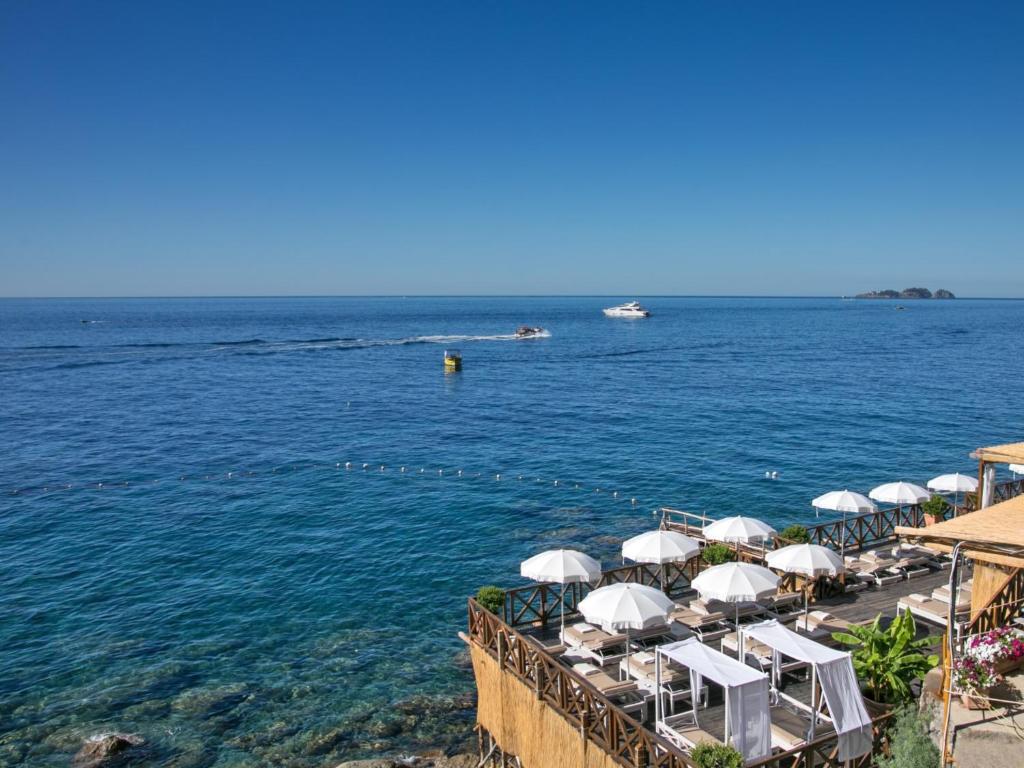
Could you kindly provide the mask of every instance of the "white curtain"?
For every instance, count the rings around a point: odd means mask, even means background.
[[[868,753],[872,747],[871,720],[864,706],[862,694],[854,671],[850,654],[827,647],[796,633],[773,620],[747,627],[745,634],[771,647],[778,653],[813,664],[831,717],[838,736],[838,760],[843,761]]]
[[[982,496],[979,508],[983,508],[991,506],[994,494],[995,476],[996,468],[994,464],[986,464],[983,473],[983,481]]]
[[[731,733],[730,738],[732,744],[744,757],[747,762],[763,758],[771,753],[771,744],[769,704],[769,684],[767,678],[729,689],[729,720]]]
[[[851,660],[847,658],[816,665],[818,676],[828,709],[838,736],[838,750],[837,759],[841,762],[869,753],[872,748],[872,732],[871,721],[866,711]]]

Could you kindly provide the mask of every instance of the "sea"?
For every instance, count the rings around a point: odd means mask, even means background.
[[[520,585],[519,561],[546,548],[574,547],[617,565],[621,539],[654,528],[662,505],[710,515],[751,514],[777,526],[817,521],[809,500],[823,492],[976,470],[972,448],[1023,439],[1024,300],[903,301],[761,298],[638,297],[653,313],[645,320],[605,318],[601,308],[633,297],[472,297],[0,300],[0,765],[65,766],[89,735],[113,731],[138,734],[147,741],[133,765],[322,768],[348,758],[464,748],[472,742],[472,677],[458,633],[466,621],[466,597],[485,584]],[[464,359],[462,372],[445,374],[443,352],[458,348]],[[515,339],[520,324],[545,327],[542,338]]]

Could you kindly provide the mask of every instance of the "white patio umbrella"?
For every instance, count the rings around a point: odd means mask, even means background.
[[[699,574],[692,582],[692,587],[697,590],[702,599],[714,599],[735,604],[738,647],[738,658],[743,659],[743,641],[739,626],[739,603],[746,601],[758,601],[776,593],[780,579],[779,576],[763,566],[740,562],[734,562],[711,567]]]
[[[760,541],[763,549],[766,542],[776,533],[775,529],[755,518],[740,516],[734,516],[721,519],[703,527],[702,532],[706,539],[717,541],[748,544]]]
[[[587,622],[598,624],[608,632],[626,631],[626,667],[628,675],[630,650],[629,633],[632,629],[641,630],[665,624],[670,612],[675,609],[675,604],[660,589],[634,583],[618,583],[593,590],[577,607]]]
[[[815,579],[825,576],[835,576],[845,570],[845,565],[842,557],[831,549],[823,546],[811,544],[797,544],[784,547],[767,554],[766,561],[769,567],[783,572],[800,574]],[[805,616],[808,610],[808,591],[805,589]]]
[[[1009,464],[1008,467],[1011,472],[1015,475],[1024,475],[1024,464]]]
[[[978,482],[976,478],[958,473],[951,473],[938,476],[928,481],[927,488],[933,491],[947,493],[952,493],[954,496],[954,514],[956,514],[959,493],[976,492],[978,486]]]
[[[592,582],[601,577],[601,567],[598,561],[579,551],[569,549],[547,550],[521,563],[521,576],[539,582],[554,582],[562,585],[560,611],[560,632],[564,630],[565,585],[569,583]]]
[[[640,534],[625,541],[622,546],[622,557],[638,563],[654,563],[662,565],[676,561],[686,561],[700,553],[700,546],[697,541],[678,532],[660,529]],[[664,589],[664,567],[662,567],[661,580]]]
[[[929,491],[916,484],[900,481],[880,485],[870,491],[869,496],[876,501],[900,505],[907,504],[918,504],[929,499],[931,495]]]
[[[740,516],[734,516],[721,519],[703,527],[703,534],[707,539],[717,541],[747,543],[769,539],[776,533],[775,529],[755,518]]]
[[[845,525],[847,513],[862,514],[877,511],[877,506],[868,498],[858,493],[847,490],[829,492],[813,499],[811,503],[816,510],[824,509],[843,513],[843,526],[844,532],[841,538],[841,555],[845,553]]]

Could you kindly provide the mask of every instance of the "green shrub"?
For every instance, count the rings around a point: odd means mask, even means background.
[[[810,543],[810,536],[806,527],[798,524],[794,524],[787,527],[779,533],[779,537],[789,542],[802,543]]]
[[[940,753],[928,734],[928,724],[926,718],[908,705],[897,713],[894,724],[889,734],[890,748],[890,757],[880,756],[876,759],[878,768],[934,768],[939,765]]]
[[[480,587],[476,595],[476,600],[482,607],[491,612],[500,616],[503,610],[505,599],[505,592],[501,588],[491,585]]]
[[[938,656],[927,652],[939,638],[916,639],[916,624],[911,613],[907,610],[894,618],[887,629],[881,629],[881,613],[870,626],[851,625],[848,632],[833,632],[834,639],[853,647],[852,658],[857,677],[866,685],[868,695],[877,702],[899,703],[912,699],[910,684],[916,679],[920,679],[938,663]]]
[[[725,544],[721,543],[712,543],[705,546],[702,551],[701,556],[705,563],[709,565],[717,565],[729,562],[735,559],[735,552]]]
[[[937,494],[933,494],[930,499],[921,504],[922,511],[926,514],[937,518],[942,519],[950,506],[946,500],[941,496]]]
[[[741,753],[731,746],[719,743],[703,742],[696,745],[691,752],[691,757],[698,768],[742,768],[744,762]]]

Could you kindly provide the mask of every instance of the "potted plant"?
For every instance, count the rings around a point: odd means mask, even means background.
[[[952,682],[955,690],[960,692],[961,702],[969,709],[990,709],[989,690],[1000,680],[1002,675],[1021,665],[1024,660],[1024,632],[1008,627],[1001,627],[972,637],[965,645],[963,655],[954,660],[952,667]]]
[[[705,563],[712,566],[722,564],[735,560],[735,552],[725,544],[721,543],[712,543],[706,545],[701,552],[701,557]]]
[[[799,524],[791,524],[779,533],[779,538],[789,543],[801,544],[810,542],[810,536],[806,527]]]
[[[902,612],[885,628],[881,626],[881,614],[868,626],[851,625],[848,632],[837,632],[832,635],[836,640],[853,647],[852,658],[857,677],[865,685],[867,697],[883,708],[912,699],[911,682],[922,677],[939,662],[938,656],[927,652],[939,639],[934,637],[916,639],[916,624],[911,612]]]
[[[501,588],[491,585],[480,587],[476,595],[476,601],[480,606],[494,614],[501,616],[504,607],[505,597],[505,592]]]
[[[944,521],[946,512],[950,507],[949,503],[941,496],[937,494],[933,494],[930,499],[923,503],[921,506],[926,527]]]
[[[988,697],[990,689],[998,680],[993,663],[988,660],[974,658],[968,654],[952,662],[951,678],[954,689],[960,692],[961,701],[967,709],[980,710],[992,708]]]

